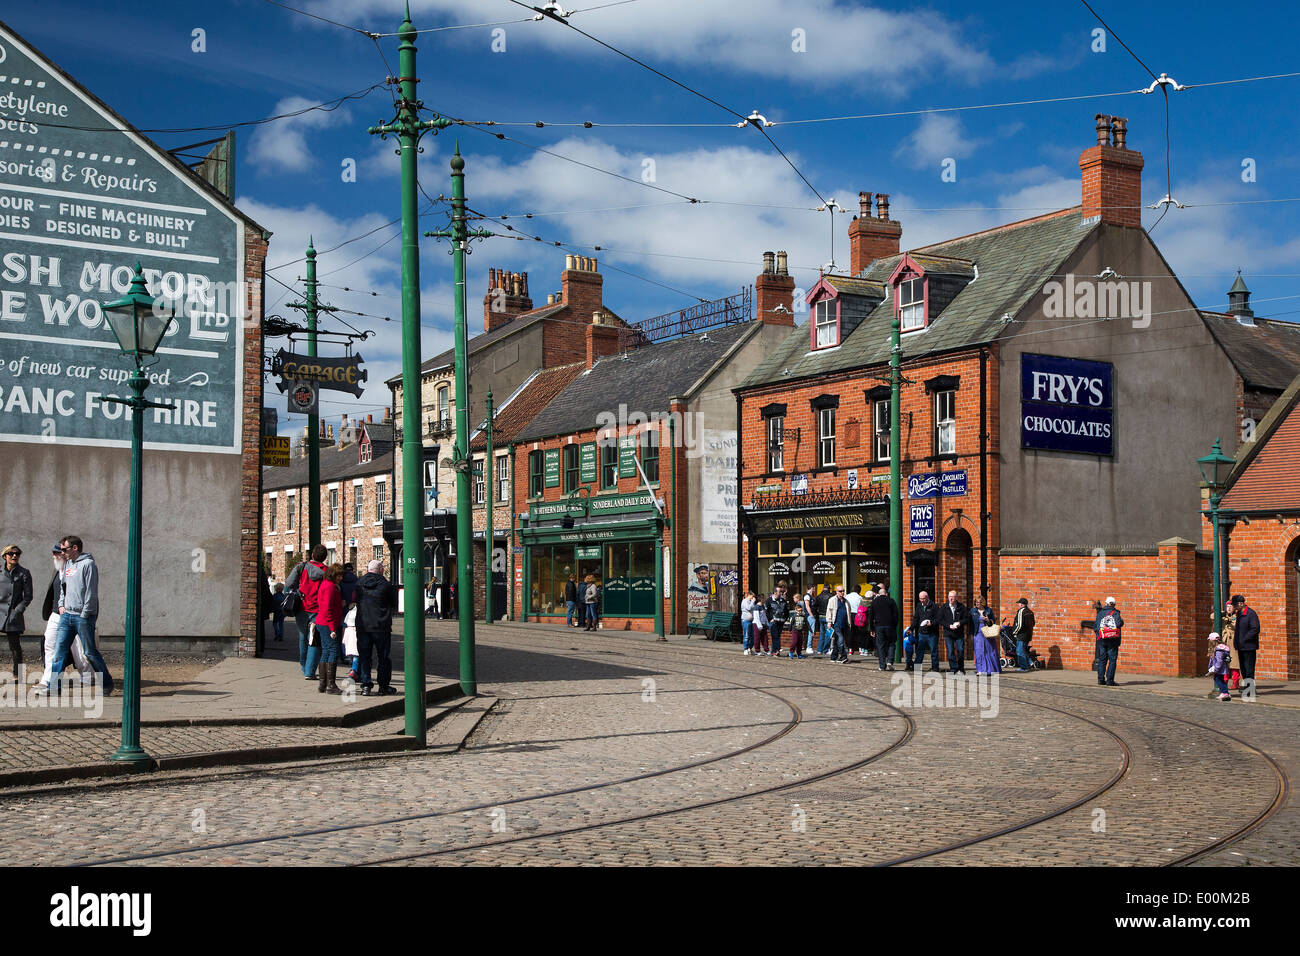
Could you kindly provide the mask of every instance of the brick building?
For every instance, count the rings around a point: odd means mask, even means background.
[[[666,632],[683,632],[690,616],[722,601],[735,605],[735,407],[732,389],[785,335],[792,323],[793,281],[769,252],[755,289],[758,318],[694,333],[601,358],[595,338],[605,333],[598,325],[585,329],[587,358],[570,383],[514,436],[514,490],[521,554],[513,556],[514,612],[520,618],[555,622],[565,617],[564,589],[570,573],[580,580],[590,574],[602,582],[602,615],[605,629],[652,631],[660,614]]]
[[[528,274],[489,269],[488,289],[483,298],[483,332],[467,340],[470,432],[481,426],[485,412],[485,397],[490,389],[498,399],[515,394],[537,371],[587,360],[589,347],[596,349],[593,358],[630,347],[641,340],[603,301],[603,279],[594,258],[568,255],[557,292],[547,294],[547,304],[534,308]],[[438,582],[443,607],[450,610],[450,591],[457,571],[454,558],[456,501],[455,470],[443,463],[454,459],[456,403],[453,347],[422,363],[420,437],[424,462],[425,554],[423,564],[425,583]],[[402,416],[402,387],[400,375],[387,381],[392,392],[398,457],[405,432]],[[384,538],[398,556],[403,544],[399,509],[384,528]],[[392,480],[397,491],[397,509],[401,501],[401,468],[394,469]],[[598,324],[597,334],[589,337],[584,330]]]
[[[393,455],[392,424],[367,421],[350,422],[345,414],[337,430],[321,422],[320,475],[319,495],[323,543],[329,552],[328,562],[352,563],[361,575],[370,560],[382,559],[386,576],[392,577],[393,564],[382,534],[384,519],[393,513],[391,495]],[[261,549],[267,573],[277,581],[284,581],[288,573],[313,545],[308,539],[309,488],[305,433],[288,467],[263,468]]]
[[[849,227],[852,275],[824,275],[807,294],[812,320],[796,330],[737,389],[741,439],[739,472],[741,540],[737,548],[745,583],[761,591],[784,579],[801,587],[875,584],[888,578],[889,370],[891,327],[897,315],[901,327],[900,462],[903,479],[904,602],[908,616],[919,590],[942,597],[952,589],[967,603],[983,594],[1003,616],[1025,595],[1039,617],[1035,646],[1052,666],[1088,667],[1094,640],[1081,622],[1094,616],[1095,602],[1112,594],[1132,611],[1122,666],[1129,671],[1192,673],[1199,667],[1198,615],[1208,614],[1209,557],[1194,544],[1200,540],[1198,457],[1220,437],[1233,452],[1243,415],[1263,401],[1273,384],[1228,359],[1237,329],[1198,310],[1140,224],[1142,155],[1127,146],[1127,120],[1098,115],[1096,143],[1081,154],[1081,205],[904,252],[901,224],[889,217],[888,196],[860,195],[860,214]]]
[[[1300,376],[1292,381],[1259,423],[1251,441],[1242,444],[1227,480],[1220,504],[1221,547],[1226,559],[1223,563],[1223,596],[1241,593],[1261,617],[1261,642],[1256,664],[1256,677],[1293,680],[1300,677],[1300,464]],[[1203,527],[1202,546],[1212,547],[1212,527],[1207,519]]]

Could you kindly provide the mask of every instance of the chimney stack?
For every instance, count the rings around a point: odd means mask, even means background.
[[[1082,214],[1085,218],[1099,216],[1103,223],[1141,228],[1141,174],[1144,164],[1142,153],[1126,148],[1127,119],[1105,114],[1095,114],[1097,144],[1084,151],[1079,158],[1082,194]]]
[[[597,270],[597,262],[594,258],[566,255],[566,268],[561,277],[561,289],[556,304],[563,304],[572,308],[571,318],[585,320],[597,312],[603,312],[603,278]]]
[[[605,322],[602,314],[594,313],[591,324],[585,326],[586,366],[589,370],[600,357],[616,354],[619,350],[621,331],[618,326]]]
[[[758,321],[768,324],[794,327],[793,301],[794,279],[788,275],[786,251],[775,253],[768,251],[763,254],[763,272],[755,279],[755,305]]]
[[[860,214],[849,224],[850,254],[850,270],[852,275],[858,275],[876,260],[900,254],[902,224],[889,219],[889,194],[876,194],[877,216],[871,216],[872,192],[859,192]]]
[[[484,310],[484,331],[488,332],[510,321],[522,313],[532,310],[533,304],[528,295],[527,273],[512,273],[502,269],[490,268],[488,291],[483,300]]]

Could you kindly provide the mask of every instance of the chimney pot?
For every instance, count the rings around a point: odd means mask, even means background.
[[[1126,149],[1127,118],[1119,117],[1112,117],[1113,145],[1119,149]]]
[[[788,275],[787,256],[787,252],[783,250],[777,252],[777,261],[776,272],[780,275]]]
[[[872,192],[859,191],[859,198],[860,216],[864,218],[869,216],[871,212]]]
[[[489,282],[488,286],[489,290],[493,290],[496,288],[497,280],[497,270],[494,268],[489,268]]]
[[[1096,127],[1097,145],[1102,146],[1110,145],[1111,121],[1111,115],[1099,113],[1095,115]]]
[[[878,218],[882,220],[889,220],[889,211],[890,199],[889,194],[878,194],[876,195],[878,211]]]
[[[565,264],[565,270],[573,270],[575,267],[575,256],[570,254],[571,255],[566,255]]]
[[[763,272],[766,274],[772,274],[775,270],[775,256],[773,252],[768,251],[763,253]]]
[[[524,272],[522,275],[522,279],[523,295],[527,298],[529,294],[528,283],[528,273]]]
[[[548,294],[547,301],[547,305],[555,305],[555,298],[556,298],[554,293]]]
[[[597,259],[593,257],[589,260],[590,264],[590,271],[594,272],[598,271],[598,266]]]

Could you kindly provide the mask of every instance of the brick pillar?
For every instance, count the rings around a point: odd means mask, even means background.
[[[1175,537],[1158,543],[1159,552],[1158,561],[1159,576],[1155,592],[1151,597],[1168,610],[1163,616],[1168,630],[1163,634],[1143,635],[1143,643],[1153,672],[1186,677],[1198,676],[1203,670],[1204,638],[1208,624],[1198,616],[1198,578],[1195,545],[1186,539]]]
[[[764,252],[764,271],[755,279],[755,299],[756,319],[767,324],[794,326],[793,303],[794,280],[789,274],[784,250],[779,256],[769,252]]]
[[[245,256],[243,266],[243,280],[245,284],[245,314],[242,365],[243,382],[242,459],[241,466],[240,621],[237,653],[240,657],[257,655],[260,622],[258,617],[261,510],[261,410],[263,402],[262,349],[262,322],[264,303],[264,270],[268,244],[263,236],[248,231],[245,236]]]
[[[868,192],[859,192],[860,214],[852,220],[848,229],[850,244],[850,267],[852,275],[857,275],[875,260],[899,254],[900,250],[902,227],[900,223],[889,218],[889,194],[877,194],[878,210],[876,216],[871,215],[872,194]]]

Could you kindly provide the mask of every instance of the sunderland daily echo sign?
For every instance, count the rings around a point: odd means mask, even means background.
[[[1113,454],[1113,366],[1109,363],[1025,353],[1021,357],[1021,424],[1022,448],[1109,456]]]
[[[243,222],[188,174],[9,31],[0,26],[0,440],[129,447],[129,412],[103,398],[127,396],[132,361],[121,352],[102,312],[102,305],[127,293],[135,263],[141,262],[150,292],[175,308],[176,316],[148,371],[150,400],[173,402],[178,408],[147,410],[148,447],[184,451],[240,452],[242,404]]]

